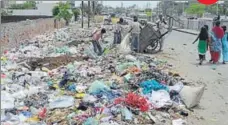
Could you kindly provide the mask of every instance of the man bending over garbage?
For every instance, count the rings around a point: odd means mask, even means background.
[[[139,21],[138,23],[138,19],[135,15],[133,18],[133,21],[135,22],[132,23],[130,27],[132,28],[130,29],[129,33],[131,33],[131,38],[132,50],[136,52],[140,51],[139,50],[139,38],[141,27]]]
[[[99,55],[101,55],[103,52],[102,48],[99,42],[100,38],[102,41],[103,37],[103,34],[106,33],[106,30],[103,28],[99,29],[96,29],[92,34],[92,43],[94,48],[94,52],[98,54]]]

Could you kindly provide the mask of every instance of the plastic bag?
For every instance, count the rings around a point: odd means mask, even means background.
[[[184,86],[182,90],[181,89],[180,94],[181,98],[185,104],[188,108],[191,108],[197,105],[197,103],[198,105],[203,94],[205,86],[204,88],[204,86],[200,87],[196,87]]]
[[[126,34],[126,35],[122,41],[121,42],[119,49],[121,53],[123,53],[128,54],[126,53],[131,53],[130,42],[130,33]]]
[[[165,107],[173,105],[172,104],[172,100],[171,102],[170,96],[168,92],[164,90],[159,90],[157,91],[153,91],[152,94],[151,101],[153,105],[157,108],[161,108]]]
[[[87,119],[82,125],[99,125],[98,121],[91,117]]]
[[[8,93],[3,91],[1,93],[1,109],[10,109],[14,108],[14,103],[15,99]]]
[[[51,101],[50,101],[49,105],[50,109],[58,108],[62,108],[69,107],[74,105],[74,98],[71,96],[60,96],[62,97],[57,97],[55,100]]]
[[[121,111],[123,116],[124,116],[126,120],[132,120],[133,116],[132,112],[130,112],[127,108],[123,108]]]
[[[172,121],[172,125],[187,125],[187,122],[185,120],[181,119],[176,119]]]
[[[147,81],[142,81],[144,82],[140,83],[140,87],[144,88],[143,89],[142,92],[143,90],[143,94],[148,94],[152,92],[153,89],[155,91],[163,89],[163,90],[167,90],[169,89],[165,86],[159,83],[155,80],[149,80]]]
[[[102,81],[96,81],[94,82],[93,82],[89,89],[89,93],[92,94],[96,94],[103,90],[109,90],[109,87],[105,85]]]

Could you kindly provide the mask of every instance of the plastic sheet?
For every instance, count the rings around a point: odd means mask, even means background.
[[[120,52],[126,54],[131,53],[130,42],[130,33],[126,34],[126,35],[123,40],[122,40],[119,48]]]
[[[143,94],[148,94],[152,92],[152,90],[156,91],[159,90],[164,89],[162,90],[167,90],[168,92],[168,88],[165,86],[161,84],[154,80],[147,80],[149,81],[145,81],[141,83],[140,82],[140,87],[144,88],[143,89]]]
[[[91,85],[89,89],[89,93],[92,94],[99,94],[100,92],[101,91],[106,90],[110,90],[108,86],[107,86],[101,81],[94,81]]]
[[[1,92],[1,109],[10,109],[14,108],[14,103],[15,99],[11,96],[10,95],[10,94],[5,92]]]
[[[185,120],[181,119],[176,119],[172,121],[172,125],[187,125],[187,122]]]
[[[125,120],[132,120],[133,119],[133,115],[132,112],[131,112],[126,108],[122,108],[121,110],[122,114],[125,118]]]
[[[82,125],[99,125],[98,121],[91,117],[87,119]]]
[[[163,108],[168,107],[172,105],[172,100],[171,102],[170,96],[168,92],[164,90],[159,90],[157,91],[153,91],[152,94],[151,98],[151,102],[155,107],[156,108]]]
[[[55,99],[56,100],[50,101],[49,105],[50,109],[58,108],[62,108],[69,107],[74,105],[74,98],[70,96],[60,96],[62,97],[58,97]]]

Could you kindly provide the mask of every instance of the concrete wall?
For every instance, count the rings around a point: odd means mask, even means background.
[[[1,25],[0,33],[1,33],[0,39],[1,47],[3,50],[9,48],[17,47],[23,42],[28,39],[30,39],[36,36],[37,35],[42,34],[49,31],[53,31],[55,29],[54,26],[54,19],[52,18],[48,18],[50,19],[41,19],[24,21],[13,23],[6,23]],[[63,27],[65,23],[64,21],[60,21],[59,23],[58,21],[58,28],[59,28]]]
[[[1,21],[2,23],[6,23],[13,22],[23,21],[28,20],[26,19],[33,20],[43,18],[52,18],[52,16],[2,16]]]
[[[36,5],[37,9],[25,10],[13,9],[9,9],[12,10],[12,15],[24,15],[29,16],[27,15],[37,16],[35,15],[44,16],[52,16],[52,9],[58,4],[56,3],[40,3]]]

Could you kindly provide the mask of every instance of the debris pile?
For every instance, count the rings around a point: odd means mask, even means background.
[[[72,39],[71,35],[81,32],[70,29],[65,31],[66,35],[58,38],[63,38],[59,42],[55,41],[54,35],[45,35],[30,41],[30,43],[22,45],[18,50],[14,49],[6,51],[1,58],[1,124],[38,124],[83,125],[102,125],[147,124],[180,125],[180,122],[186,124],[186,118],[190,111],[186,109],[180,94],[184,86],[182,82],[182,78],[164,70],[172,67],[166,63],[144,55],[135,54],[123,55],[118,52],[117,48],[112,48],[108,47],[112,42],[109,37],[103,45],[106,46],[106,50],[102,56],[98,56],[94,54],[91,48],[90,42],[79,42],[77,46],[73,46],[64,40]],[[192,107],[198,103],[187,102]],[[88,37],[86,34],[84,41]],[[74,40],[80,41],[82,38]],[[203,96],[200,92],[199,96]]]

